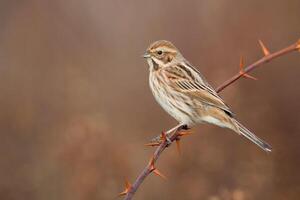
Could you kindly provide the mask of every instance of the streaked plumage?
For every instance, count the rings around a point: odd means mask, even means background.
[[[210,123],[221,127],[228,128],[244,136],[266,151],[271,151],[271,146],[266,143],[253,134],[236,120],[229,108],[219,96],[215,90],[210,86],[198,70],[191,65],[181,54],[175,46],[170,42],[163,40],[153,42],[147,50],[144,56],[147,60],[150,72],[149,81],[150,87],[155,98],[160,105],[174,118],[181,124],[190,127],[200,123]]]

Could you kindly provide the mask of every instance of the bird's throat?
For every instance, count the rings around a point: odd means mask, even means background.
[[[150,58],[147,60],[150,67],[150,70],[155,71],[157,71],[159,68],[159,64],[156,63],[155,60],[154,60]]]

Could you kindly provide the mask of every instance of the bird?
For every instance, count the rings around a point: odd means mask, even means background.
[[[214,89],[209,84],[199,70],[190,63],[171,42],[164,40],[159,40],[151,43],[143,56],[146,60],[149,66],[149,83],[153,96],[161,107],[178,122],[178,125],[171,129],[169,133],[180,128],[191,128],[199,124],[206,123],[212,124],[220,127],[229,129],[245,137],[265,151],[270,153],[272,149],[270,145],[258,137],[235,119],[235,115],[233,113]]]

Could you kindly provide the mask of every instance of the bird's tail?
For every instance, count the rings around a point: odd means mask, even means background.
[[[261,139],[259,138],[245,127],[240,123],[236,120],[232,118],[231,119],[232,121],[235,125],[236,130],[235,130],[237,133],[242,135],[257,145],[265,151],[267,152],[271,152],[272,148],[269,144],[265,142]]]

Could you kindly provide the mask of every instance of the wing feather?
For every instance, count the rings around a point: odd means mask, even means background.
[[[199,71],[190,65],[187,67],[182,65],[173,66],[168,67],[166,70],[167,73],[170,73],[173,78],[169,80],[172,84],[171,85],[177,90],[183,93],[187,93],[190,96],[197,100],[201,101],[201,103],[221,109],[229,115],[232,116],[233,114],[229,108],[219,96],[215,90],[210,86]]]

